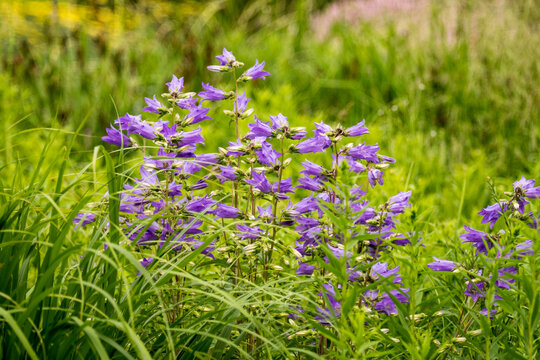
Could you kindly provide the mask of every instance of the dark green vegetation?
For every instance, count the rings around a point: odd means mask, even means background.
[[[247,90],[261,119],[282,112],[297,127],[319,121],[352,125],[364,117],[372,133],[367,142],[379,142],[384,152],[398,161],[388,173],[380,198],[411,189],[413,208],[407,221],[423,238],[424,247],[408,248],[395,256],[414,298],[398,317],[381,318],[380,328],[391,328],[387,336],[377,328],[364,328],[364,319],[359,314],[332,336],[331,358],[437,358],[438,343],[459,348],[447,358],[537,358],[539,327],[538,261],[534,257],[520,270],[516,303],[506,305],[507,316],[496,317],[491,323],[476,317],[470,329],[482,329],[484,334],[467,336],[467,342],[451,340],[460,334],[459,313],[437,313],[463,301],[463,291],[451,276],[435,278],[425,265],[433,257],[454,258],[464,251],[457,236],[464,224],[479,226],[479,217],[473,215],[491,202],[486,175],[504,188],[523,175],[540,181],[539,145],[540,59],[539,7],[535,1],[435,2],[410,19],[397,12],[386,21],[371,17],[353,26],[336,23],[320,38],[313,31],[327,26],[319,15],[328,4],[318,1],[233,3],[216,1],[188,3],[145,12],[142,4],[117,6],[113,12],[127,30],[119,33],[89,21],[73,27],[27,19],[28,32],[14,22],[2,21],[0,92],[1,133],[0,158],[0,275],[1,281],[0,318],[0,353],[8,360],[26,355],[31,358],[168,358],[180,353],[179,358],[250,357],[242,341],[249,335],[258,338],[256,357],[315,356],[305,345],[316,338],[310,324],[291,330],[287,324],[288,303],[309,296],[301,291],[304,282],[287,269],[272,287],[246,283],[241,291],[222,287],[221,282],[206,274],[205,259],[194,254],[159,255],[165,264],[133,281],[140,266],[127,241],[114,231],[103,236],[104,222],[92,229],[74,231],[71,222],[76,213],[109,189],[117,189],[134,162],[122,163],[115,152],[111,160],[97,147],[107,125],[124,112],[136,113],[143,105],[141,98],[162,92],[172,73],[185,76],[189,88],[200,90],[200,83],[211,81],[205,68],[225,46],[251,66],[255,59],[265,60],[271,77]],[[225,117],[203,127],[210,149],[222,146],[234,131]],[[186,303],[173,298],[179,288],[186,294]],[[104,241],[110,241],[112,252],[102,252]],[[407,315],[428,314],[414,323]],[[174,302],[182,303],[186,310],[178,311]],[[128,26],[138,13],[136,27]]]

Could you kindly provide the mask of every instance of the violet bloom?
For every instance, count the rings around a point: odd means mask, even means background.
[[[216,101],[222,100],[227,98],[227,94],[222,90],[215,88],[208,84],[202,83],[202,87],[207,91],[200,92],[199,95],[203,100]]]
[[[260,120],[259,120],[257,116],[254,116],[255,120],[255,123],[252,123],[248,124],[250,131],[246,136],[250,139],[252,140],[258,137],[265,137],[263,138],[272,137],[273,135],[273,131],[269,124]]]
[[[245,182],[251,185],[263,193],[269,193],[272,191],[272,187],[265,175],[265,173],[263,170],[262,174],[258,174],[257,172],[253,171],[252,174],[253,179],[244,179],[244,183]]]
[[[503,202],[502,203],[502,210],[501,208],[501,204],[497,203],[489,206],[485,208],[477,214],[484,216],[483,217],[481,221],[482,224],[489,223],[490,225],[490,229],[492,229],[502,214],[503,212],[507,210],[507,204]]]
[[[225,66],[233,63],[236,59],[232,52],[229,51],[224,48],[223,49],[222,55],[220,55],[216,56],[216,58],[220,63],[220,65]]]
[[[488,316],[488,312],[487,308],[485,308],[481,310],[480,313],[486,317]],[[490,313],[490,318],[494,318],[493,317],[497,312],[497,310],[491,310]]]
[[[372,266],[371,269],[371,276],[375,279],[379,279],[379,275],[385,278],[388,278],[393,277],[392,283],[399,284],[400,284],[401,278],[399,275],[395,276],[398,272],[400,268],[399,266],[395,267],[391,269],[388,269],[388,265],[389,264],[385,263],[378,262]]]
[[[186,210],[193,212],[199,213],[204,211],[214,204],[215,204],[215,201],[211,199],[207,196],[203,196],[205,197],[196,198],[192,200],[185,206]]]
[[[274,116],[270,116],[270,119],[272,123],[272,129],[276,130],[281,129],[288,128],[289,126],[289,124],[286,117],[279,113],[278,115]]]
[[[271,144],[266,141],[262,141],[260,149],[256,149],[255,152],[257,156],[260,163],[269,166],[274,166],[279,164],[279,158],[281,155],[281,153],[276,152],[273,148]]]
[[[250,99],[246,97],[246,93],[244,92],[243,94],[238,97],[236,102],[235,105],[235,111],[239,113],[244,113],[247,107],[247,103],[252,99]]]
[[[230,166],[219,166],[221,173],[215,174],[218,179],[220,179],[220,180],[222,184],[227,181],[231,181],[235,180],[237,176],[235,170]]]
[[[319,123],[315,123],[316,128],[314,131],[315,135],[322,135],[326,136],[328,133],[332,133],[334,130],[328,125],[322,121]]]
[[[155,96],[154,94],[153,99],[147,98],[145,96],[145,101],[148,106],[142,109],[144,110],[141,111],[146,112],[160,114],[164,108],[164,105],[156,99],[156,94]]]
[[[294,188],[292,185],[292,178],[287,178],[289,179],[281,180],[281,182],[276,182],[272,184],[272,192],[277,193],[294,193]]]
[[[301,263],[296,271],[297,276],[298,275],[312,275],[314,271],[316,268],[315,266],[304,263]]]
[[[206,115],[208,113],[210,109],[208,108],[203,108],[201,103],[200,105],[191,108],[189,113],[185,116],[186,121],[190,124],[194,124],[198,123],[202,121],[209,120],[212,118]]]
[[[524,196],[528,198],[540,198],[540,186],[538,187],[534,187],[535,183],[534,179],[527,180],[524,176],[518,181],[514,182],[513,185],[514,188],[517,192],[520,188],[524,192]]]
[[[388,204],[389,204],[388,209],[392,216],[394,216],[403,213],[404,209],[411,206],[412,205],[408,202],[410,198],[412,191],[407,191],[409,192],[401,192],[398,194],[394,196],[389,199]]]
[[[199,99],[192,97],[188,97],[190,98],[186,98],[178,99],[176,103],[179,107],[185,110],[190,110],[196,106],[197,105],[195,105],[198,100]]]
[[[520,259],[524,256],[530,255],[534,255],[534,251],[532,249],[533,244],[532,240],[527,240],[522,243],[516,245],[516,250],[519,254],[518,258]]]
[[[373,189],[378,182],[381,185],[385,184],[384,183],[383,176],[383,172],[380,170],[375,168],[371,168],[368,172],[368,180]]]
[[[119,128],[127,130],[128,135],[133,133],[138,134],[147,139],[154,139],[156,136],[154,132],[154,128],[149,124],[142,121],[141,115],[133,116],[127,113],[123,117],[119,117],[115,122],[116,125],[119,125]]]
[[[359,136],[367,134],[369,134],[368,128],[364,126],[366,120],[362,120],[357,124],[345,130],[345,135],[348,136]]]
[[[221,203],[217,203],[216,208],[212,210],[209,211],[209,213],[216,215],[216,218],[235,218],[239,216],[241,212],[240,210],[234,207],[226,205]]]
[[[470,242],[474,244],[472,245],[477,248],[477,251],[487,254],[487,251],[493,247],[493,244],[489,238],[488,234],[485,233],[466,226],[463,228],[468,232],[459,236],[463,240],[462,243]]]
[[[303,128],[293,128],[289,134],[288,135],[289,138],[293,140],[300,140],[304,138],[306,136],[307,132],[308,131],[303,130]]]
[[[106,128],[107,136],[100,138],[104,141],[117,146],[128,146],[132,145],[131,140],[127,136],[111,125],[111,128]]]
[[[388,293],[384,293],[379,301],[374,304],[374,310],[389,315],[393,314],[397,314],[397,309],[396,305],[392,299],[389,294],[390,294],[398,301],[402,303],[408,303],[408,296],[402,293],[407,293],[410,289],[403,289],[397,290],[392,290]]]
[[[300,164],[304,167],[305,170],[299,172],[307,175],[311,176],[315,176],[319,175],[324,172],[324,169],[319,165],[312,162],[308,160],[305,161]]]
[[[435,257],[432,258],[437,261],[427,264],[427,266],[431,269],[437,271],[448,271],[450,272],[454,270],[457,266],[454,262],[446,260],[439,259]]]
[[[485,283],[483,281],[477,282],[471,282],[467,281],[467,288],[465,292],[464,293],[465,295],[471,297],[474,302],[476,302],[480,297],[484,297],[486,293],[482,291],[484,287]]]
[[[176,93],[180,93],[182,90],[184,86],[184,77],[178,78],[173,74],[172,76],[172,80],[171,81],[166,83],[167,86],[170,94]]]
[[[310,196],[303,199],[299,202],[294,205],[293,208],[296,211],[300,214],[302,214],[317,210],[319,210],[318,203],[317,205],[317,201],[311,194]]]
[[[80,226],[84,226],[93,222],[96,220],[96,215],[91,213],[80,213],[74,218],[73,223],[75,223],[76,224],[75,229],[76,229]]]
[[[262,232],[263,231],[259,228],[255,226],[255,227],[239,224],[240,225],[236,225],[237,230],[239,230],[238,236],[242,239],[255,239],[259,238]]]
[[[367,168],[362,163],[353,160],[348,162],[350,170],[356,173],[363,173]]]
[[[229,147],[227,147],[228,153],[227,151],[227,155],[229,155],[240,156],[245,154],[246,148],[240,139],[236,139],[238,140],[235,142],[229,141]]]
[[[265,64],[264,60],[263,62],[259,64],[257,59],[255,65],[246,71],[241,77],[242,80],[251,80],[260,78],[264,80],[266,76],[270,76],[270,73],[267,72],[263,70]]]
[[[316,178],[305,177],[303,178],[299,178],[298,181],[301,184],[295,188],[298,188],[319,192],[324,190],[324,188],[320,181]]]
[[[300,153],[313,153],[322,152],[331,145],[331,141],[327,136],[316,135],[316,136],[303,141],[299,143],[295,146],[295,150]]]
[[[349,155],[356,159],[360,159],[376,163],[380,162],[377,156],[377,152],[379,149],[379,145],[366,145],[364,143],[355,147],[354,147],[349,150]]]
[[[191,131],[185,132],[181,132],[178,134],[181,142],[182,142],[182,146],[190,145],[194,146],[196,144],[204,144],[204,139],[201,134],[202,129],[199,127],[200,128]]]

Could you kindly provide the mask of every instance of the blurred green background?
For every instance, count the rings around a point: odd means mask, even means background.
[[[54,158],[77,128],[83,129],[71,156],[71,173],[75,174],[92,161],[94,149],[117,114],[140,113],[146,97],[164,92],[171,75],[185,76],[187,90],[200,91],[203,80],[227,89],[227,76],[206,71],[224,46],[249,66],[264,59],[270,78],[245,85],[253,106],[261,119],[282,112],[294,126],[313,128],[314,121],[352,125],[364,118],[372,133],[365,141],[381,145],[381,152],[398,160],[387,174],[381,197],[412,188],[414,202],[434,229],[447,229],[452,234],[463,222],[489,202],[488,175],[504,186],[523,175],[538,178],[540,167],[538,159],[540,112],[540,3],[535,0],[510,1],[378,0],[338,1],[317,0],[197,1],[17,1],[0,3],[0,141],[0,175],[8,183],[14,167],[31,170],[44,145],[54,137],[51,154]],[[202,125],[209,150],[225,145],[233,133],[224,115]]]

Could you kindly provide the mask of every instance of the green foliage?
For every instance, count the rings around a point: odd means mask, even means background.
[[[457,237],[463,223],[480,223],[471,216],[489,202],[490,193],[484,178],[492,175],[498,184],[510,183],[521,175],[540,178],[539,141],[540,38],[536,29],[540,14],[534,1],[500,1],[496,12],[489,1],[459,2],[457,20],[446,17],[453,3],[432,1],[425,25],[401,30],[399,21],[366,21],[355,27],[336,23],[322,40],[312,36],[309,20],[327,4],[309,0],[290,3],[285,1],[231,2],[193,2],[174,8],[165,18],[149,13],[138,27],[123,33],[120,42],[108,28],[95,34],[88,23],[74,29],[52,21],[38,26],[38,32],[17,33],[3,20],[0,69],[0,279],[0,355],[4,359],[36,358],[316,358],[320,332],[325,335],[326,358],[346,359],[357,358],[469,359],[474,358],[537,359],[540,347],[539,257],[529,257],[517,273],[515,294],[499,303],[505,314],[488,319],[471,310],[455,275],[435,276],[424,267],[433,255],[453,259],[465,255]],[[188,74],[192,89],[208,79],[204,68],[224,45],[241,58],[265,60],[272,76],[253,94],[260,117],[282,112],[300,126],[320,120],[352,124],[364,117],[385,153],[396,158],[399,166],[389,171],[380,198],[412,188],[414,206],[402,229],[414,229],[423,240],[414,239],[412,246],[397,250],[392,261],[402,269],[404,285],[410,289],[410,304],[400,307],[399,316],[381,317],[378,327],[365,327],[366,313],[353,311],[335,322],[333,331],[315,322],[306,324],[286,318],[293,303],[315,308],[314,295],[308,292],[310,281],[296,277],[291,269],[272,270],[265,286],[240,277],[234,287],[225,287],[217,268],[226,267],[194,252],[175,254],[160,253],[149,269],[142,268],[136,251],[118,230],[117,194],[129,176],[130,154],[112,154],[94,148],[116,115],[142,108],[137,93],[150,97],[155,85],[167,81],[171,74]],[[79,211],[108,189],[110,229],[102,221],[89,230],[74,231],[72,221]],[[212,128],[216,141],[206,146],[218,148],[234,131],[222,118]],[[122,13],[145,10],[138,1],[116,6],[114,12],[123,22]],[[344,292],[344,313],[357,294]],[[328,265],[338,275],[342,265],[336,259]],[[348,221],[337,214],[335,225]],[[533,230],[527,236],[539,239]]]

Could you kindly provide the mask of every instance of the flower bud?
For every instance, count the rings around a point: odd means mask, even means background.
[[[456,337],[452,339],[453,342],[462,343],[467,341],[468,340],[464,337]]]
[[[482,329],[478,329],[476,330],[468,331],[467,334],[472,336],[476,336],[482,334]]]
[[[243,112],[240,116],[242,119],[246,118],[253,114],[254,110],[255,109],[251,108]]]
[[[236,116],[234,112],[230,110],[223,110],[224,114],[228,116],[228,117],[235,118],[235,116]]]
[[[232,68],[228,66],[212,65],[208,66],[207,65],[207,69],[210,71],[215,72],[227,72],[232,71]]]
[[[188,92],[186,93],[179,93],[178,98],[181,99],[188,98],[192,98],[196,96],[197,94],[194,92]]]

